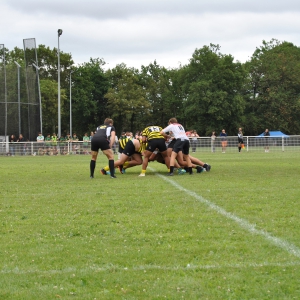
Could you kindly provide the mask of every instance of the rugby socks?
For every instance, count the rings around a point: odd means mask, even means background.
[[[111,176],[112,176],[113,178],[115,169],[114,166],[114,160],[109,160],[109,167]]]
[[[169,173],[173,173],[174,171],[174,166],[170,166],[170,170]]]
[[[94,177],[92,176],[94,176],[94,172],[96,165],[96,161],[92,160],[91,159],[90,166],[90,176]]]
[[[188,167],[188,170],[189,174],[193,174],[193,172],[192,167]]]
[[[241,147],[238,147],[239,152],[241,152]]]

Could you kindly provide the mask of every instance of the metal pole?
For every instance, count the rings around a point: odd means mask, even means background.
[[[41,95],[40,86],[39,75],[38,70],[39,72],[39,68],[36,64],[32,63],[33,67],[34,66],[36,70],[37,81],[38,85],[39,101],[40,109],[40,130],[41,134],[43,132],[42,127],[42,110]]]
[[[8,132],[8,124],[7,120],[8,110],[7,104],[8,106],[7,99],[7,93],[6,76],[6,70],[5,53],[5,49],[4,44],[0,44],[1,47],[0,48],[3,52],[2,61],[3,59],[4,76],[4,92],[5,110],[5,127],[4,132],[6,138],[7,136]]]
[[[61,136],[61,102],[60,96],[61,98],[60,91],[60,53],[59,42],[59,38],[62,33],[62,29],[58,29],[58,138],[62,137]]]
[[[72,91],[71,91],[72,89],[72,85],[71,76],[74,71],[70,71],[70,135],[72,138]]]
[[[20,70],[21,66],[15,61],[13,62],[17,65],[18,77],[18,113],[19,121],[18,119],[19,125],[19,136],[21,133],[21,116],[20,99]]]

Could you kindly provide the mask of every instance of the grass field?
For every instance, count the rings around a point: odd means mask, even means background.
[[[108,163],[102,154],[97,161],[95,179],[89,179],[90,156],[29,157],[0,157],[0,215],[1,219],[0,278],[0,299],[209,299],[300,299],[300,229],[299,225],[300,213],[300,153],[202,153],[195,155],[213,166],[211,171],[200,174],[167,177],[165,166],[151,162],[145,178],[138,177],[141,167],[132,168],[123,175],[117,173],[117,180],[100,174],[99,169]]]

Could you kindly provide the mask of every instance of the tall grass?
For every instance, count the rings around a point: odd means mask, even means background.
[[[300,273],[300,220],[299,153],[242,153],[195,154],[212,165],[212,171],[200,174],[166,177],[166,166],[151,162],[145,178],[138,177],[140,167],[131,168],[123,175],[117,173],[117,180],[99,174],[99,169],[108,163],[103,154],[97,161],[95,179],[89,179],[89,156],[34,157],[0,157],[0,215],[1,219],[0,278],[0,299],[209,299],[300,299],[299,277]]]

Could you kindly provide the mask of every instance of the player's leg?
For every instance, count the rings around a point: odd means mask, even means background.
[[[114,172],[114,155],[113,150],[109,148],[109,149],[102,150],[104,154],[105,154],[108,159],[109,163],[109,166],[111,178],[116,178]]]
[[[152,152],[148,150],[145,150],[144,152],[144,156],[142,166],[142,170],[139,176],[142,177],[146,176],[145,175],[149,160],[149,159],[152,154]]]
[[[96,166],[96,162],[98,154],[98,151],[93,151],[92,149],[91,154],[90,169],[90,178],[94,178],[94,171]]]

